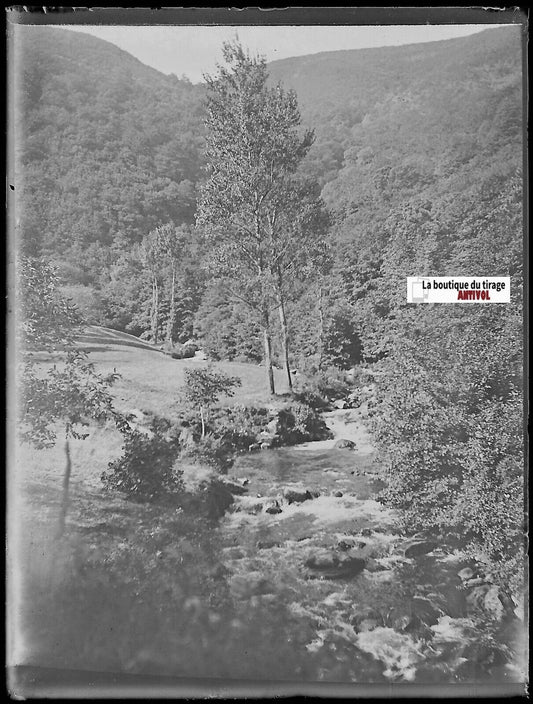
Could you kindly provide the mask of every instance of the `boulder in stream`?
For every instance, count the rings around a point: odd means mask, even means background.
[[[370,607],[357,607],[355,610],[350,619],[350,623],[356,631],[369,631],[379,626],[383,626],[383,621],[380,613]]]
[[[411,603],[411,609],[413,614],[417,616],[420,621],[427,626],[431,626],[435,625],[443,614],[442,610],[428,598],[421,596],[415,596]]]
[[[340,439],[335,442],[335,443],[333,447],[336,449],[352,449],[352,450],[356,449],[356,445],[353,441],[346,439]]]
[[[346,540],[343,539],[338,542],[337,547],[339,550],[343,551],[347,551],[355,547],[355,543],[354,541]]]
[[[366,562],[363,558],[341,556],[328,552],[327,554],[321,553],[312,556],[305,562],[305,566],[311,571],[311,576],[319,577],[325,579],[349,579],[357,576],[364,570]]]
[[[245,599],[257,595],[273,593],[273,588],[269,581],[264,576],[261,572],[257,571],[244,574],[237,574],[231,577],[229,584],[232,595],[237,598]]]
[[[404,553],[405,557],[409,558],[413,558],[421,556],[433,551],[437,547],[437,543],[434,541],[418,541],[410,544],[405,548]]]
[[[311,491],[307,489],[289,488],[284,490],[283,495],[288,504],[295,503],[299,503],[316,498],[320,497],[320,493],[316,491]]]
[[[223,478],[222,482],[227,489],[234,495],[243,495],[247,493],[247,489],[242,485]]]
[[[264,549],[268,549],[280,547],[280,542],[273,540],[259,540],[257,543],[257,549],[261,550]]]
[[[277,514],[282,513],[282,510],[279,505],[277,501],[276,502],[276,503],[266,508],[266,513],[273,515]]]
[[[474,576],[474,572],[471,568],[467,567],[466,567],[462,569],[457,573],[457,576],[459,576],[461,580],[465,581],[470,579]]]

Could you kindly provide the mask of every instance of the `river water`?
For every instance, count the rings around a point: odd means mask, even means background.
[[[340,678],[358,682],[421,682],[515,680],[518,671],[496,641],[487,644],[472,620],[481,600],[496,605],[491,616],[495,624],[503,618],[496,590],[489,585],[468,588],[458,573],[472,564],[459,550],[452,551],[398,535],[395,512],[380,504],[379,492],[384,486],[377,476],[371,443],[357,419],[350,428],[337,412],[328,418],[335,435],[357,440],[356,450],[334,448],[335,440],[251,453],[238,459],[228,479],[244,489],[220,525],[224,540],[223,559],[229,573],[230,588],[235,599],[256,604],[262,600],[273,600],[307,623],[311,632],[306,647],[310,655],[325,657],[324,678],[329,679],[336,673],[332,661],[343,664]]]

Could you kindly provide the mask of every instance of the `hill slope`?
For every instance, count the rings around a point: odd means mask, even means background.
[[[92,311],[91,321],[142,333],[148,315],[139,308],[150,298],[150,282],[143,279],[142,263],[130,261],[132,248],[153,228],[166,222],[191,223],[194,219],[196,188],[203,169],[203,88],[153,70],[110,43],[80,33],[46,27],[17,27],[15,54],[17,213],[20,242],[29,253],[51,255],[61,266],[62,275],[74,296],[76,286],[84,286],[78,296]],[[459,222],[473,204],[492,201],[494,194],[512,190],[511,181],[520,177],[522,158],[522,116],[520,27],[504,27],[458,39],[406,46],[333,52],[276,61],[269,65],[272,79],[296,90],[304,124],[316,129],[317,139],[303,168],[323,185],[323,196],[336,218],[332,239],[349,247],[349,260],[381,257],[393,227],[414,199],[433,204],[439,219],[456,209]],[[191,334],[191,321],[200,304],[202,292],[187,284],[181,298],[186,302],[187,337]],[[347,264],[346,248],[337,246],[339,268]],[[194,282],[200,256],[194,255],[189,279]],[[463,199],[462,211],[456,207],[459,193]]]
[[[272,62],[269,66],[271,77],[296,91],[305,122],[316,129],[317,141],[310,159],[312,171],[325,183],[333,178],[341,165],[346,151],[366,147],[388,151],[393,159],[402,154],[427,154],[429,141],[433,151],[442,151],[441,143],[454,140],[454,149],[472,154],[480,149],[493,150],[506,135],[514,139],[521,129],[521,28],[514,26],[487,30],[465,38],[402,46],[323,53]]]
[[[91,280],[109,258],[108,248],[126,249],[157,225],[167,221],[192,222],[195,205],[194,185],[198,178],[202,162],[202,90],[172,76],[165,76],[109,43],[80,33],[46,27],[20,27],[16,29],[15,52],[15,98],[18,129],[16,137],[17,207],[21,237],[31,253],[45,252],[72,263],[71,279]]]

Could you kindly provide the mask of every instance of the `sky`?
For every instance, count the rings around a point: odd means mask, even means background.
[[[103,26],[89,25],[65,26],[66,29],[88,33],[94,36],[111,42],[134,56],[144,63],[166,74],[174,73],[179,77],[185,75],[194,83],[200,82],[205,73],[210,74],[215,72],[217,62],[221,62],[221,47],[223,42],[234,38],[236,33],[244,46],[248,47],[253,54],[258,53],[265,56],[268,61],[291,57],[330,51],[397,45],[442,40],[472,34],[497,25],[476,24],[472,25],[337,26],[231,26],[227,25],[211,26]]]

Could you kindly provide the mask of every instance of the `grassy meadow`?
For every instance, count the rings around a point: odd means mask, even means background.
[[[237,667],[242,675],[262,671],[270,658],[272,670],[295,670],[294,660],[286,643],[284,651],[266,649],[261,659],[257,654],[262,638],[257,621],[266,606],[249,614],[250,623],[240,621],[229,596],[214,526],[174,509],[131,502],[116,493],[105,490],[99,477],[109,462],[121,456],[122,435],[110,424],[91,428],[87,440],[70,440],[72,465],[66,534],[59,540],[54,539],[59,514],[65,459],[60,427],[54,448],[40,450],[24,445],[16,446],[9,483],[11,528],[13,537],[9,568],[13,570],[11,618],[16,639],[12,656],[18,664],[124,672],[170,672],[177,676],[226,676]],[[113,388],[117,409],[128,412],[136,410],[173,418],[185,368],[208,363],[201,359],[176,360],[136,338],[102,328],[90,328],[79,341],[100,373],[109,373],[115,368],[122,376]],[[218,367],[242,379],[242,385],[226,403],[261,404],[268,398],[265,371],[261,366],[223,362]],[[235,641],[233,648],[247,651],[238,658],[220,639]],[[268,619],[274,629],[281,616],[271,613]],[[42,358],[42,372],[53,363]]]

